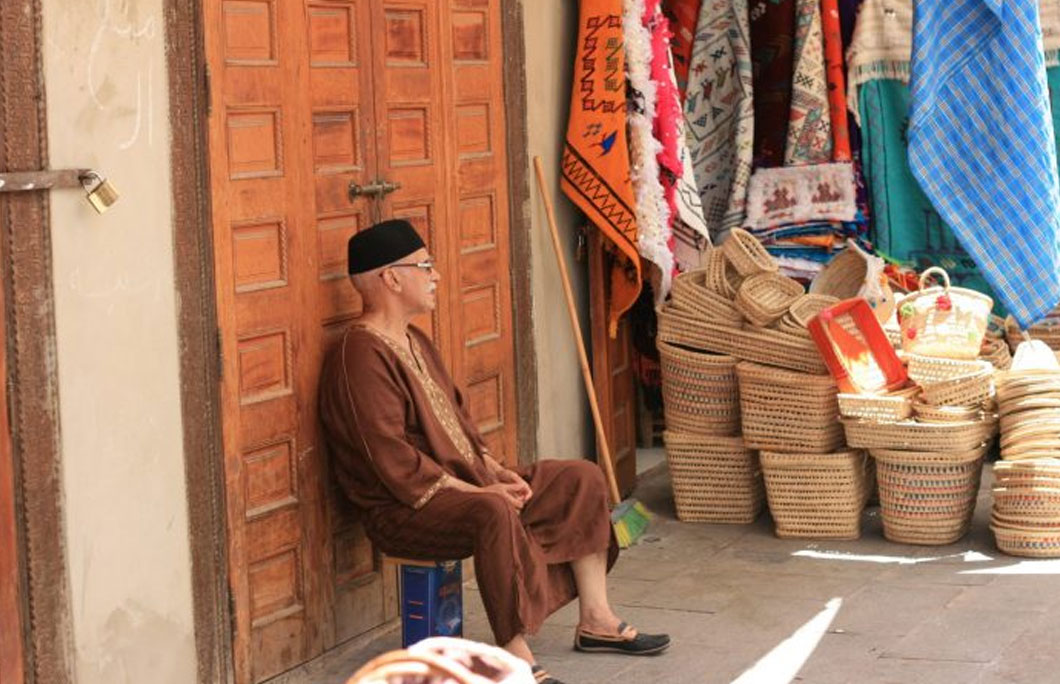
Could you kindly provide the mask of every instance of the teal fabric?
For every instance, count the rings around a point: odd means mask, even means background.
[[[974,289],[995,298],[994,312],[1003,315],[1000,303],[979,271],[973,259],[961,247],[951,229],[943,221],[921,189],[911,172],[907,157],[907,132],[911,99],[909,86],[897,80],[881,79],[867,82],[859,88],[859,105],[862,118],[862,160],[871,202],[871,238],[876,248],[887,257],[920,272],[931,266],[940,266],[948,271],[952,284]],[[1050,79],[1060,79],[1055,70],[1050,70]]]

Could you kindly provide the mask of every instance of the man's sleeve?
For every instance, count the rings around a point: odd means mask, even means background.
[[[354,425],[354,439],[360,439],[365,454],[379,479],[398,500],[416,509],[421,508],[443,487],[449,477],[437,462],[411,444],[405,434],[405,426],[407,398],[382,364],[373,364],[368,368],[360,369],[357,379],[347,378],[346,387]]]

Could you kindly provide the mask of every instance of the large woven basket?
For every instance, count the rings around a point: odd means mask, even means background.
[[[942,545],[955,542],[967,533],[974,511],[986,447],[964,451],[949,452],[905,451],[874,449],[870,452],[876,461],[878,486],[885,537],[894,542],[929,545]]]
[[[699,319],[739,327],[743,325],[743,317],[730,301],[705,287],[705,271],[699,270],[687,272],[675,278],[671,296],[673,309]]]
[[[871,463],[863,451],[845,451],[821,454],[787,453],[763,451],[760,455],[770,510],[776,525],[775,533],[780,538],[857,539],[860,535],[861,514],[871,489]]]
[[[696,349],[734,356],[742,359],[803,372],[819,374],[828,372],[812,340],[791,335],[768,329],[739,329],[692,317],[668,307],[657,312],[658,320],[658,339]]]
[[[783,316],[804,292],[801,284],[778,273],[758,273],[747,278],[743,281],[736,296],[735,306],[748,321],[759,327],[765,327]]]
[[[891,423],[870,421],[859,419],[842,419],[847,441],[850,447],[872,449],[894,449],[916,451],[967,451],[980,447],[993,437],[997,422],[990,416],[984,416],[982,420],[942,423],[923,423],[909,420]]]
[[[836,419],[838,415],[837,391],[832,376],[797,373],[746,362],[737,365],[744,440],[751,448],[803,453],[829,453],[843,447],[843,431]]]
[[[709,437],[685,434],[668,430],[663,435],[671,477],[677,518],[686,522],[704,522],[742,524],[753,522],[761,511],[764,501],[764,491],[761,471],[756,453],[746,448],[739,437]]]
[[[906,353],[904,356],[907,362],[908,376],[915,382],[919,384],[938,382],[961,376],[982,372],[982,363],[978,360],[964,360],[930,357]]]
[[[1060,558],[1060,527],[1050,530],[1029,529],[1009,527],[1003,527],[995,523],[990,526],[995,535],[995,540],[998,547],[1003,553],[1014,556],[1036,558]]]
[[[923,398],[926,403],[938,406],[970,406],[980,404],[989,399],[993,392],[992,380],[994,371],[993,365],[985,361],[976,361],[978,368],[970,372],[945,379],[931,382],[921,382]]]
[[[729,356],[717,355],[691,350],[659,340],[657,344],[660,355],[663,401],[666,425],[672,430],[695,434],[718,435],[736,435],[739,431],[739,399],[735,369],[738,360]]]
[[[739,228],[734,228],[729,231],[729,236],[721,243],[721,248],[729,262],[743,278],[761,272],[775,272],[779,269],[776,261],[761,244],[758,239],[748,232]]]

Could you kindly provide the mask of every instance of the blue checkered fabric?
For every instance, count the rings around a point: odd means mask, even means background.
[[[1060,302],[1060,197],[1053,126],[1050,113],[1037,0],[917,0],[915,7],[908,161],[916,180],[1012,314],[1025,328],[1041,318]]]

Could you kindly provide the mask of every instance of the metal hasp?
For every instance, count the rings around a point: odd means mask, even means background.
[[[350,183],[348,190],[349,197],[351,201],[361,196],[370,197],[383,197],[401,188],[401,183],[394,183],[379,179],[363,185],[359,185],[353,182]]]
[[[62,170],[49,170],[0,173],[0,192],[24,192],[45,191],[53,189],[81,187],[86,193],[86,198],[94,209],[101,214],[108,210],[119,198],[118,192],[108,180],[91,169],[64,169]]]
[[[82,178],[93,172],[89,169],[65,169],[61,170],[30,171],[26,172],[6,172],[0,173],[0,192],[16,192],[39,191],[60,188],[79,188],[83,187]]]

